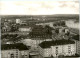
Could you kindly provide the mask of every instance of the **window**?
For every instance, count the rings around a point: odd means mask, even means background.
[[[71,53],[71,46],[69,44],[68,49],[68,53]]]
[[[18,58],[18,56],[15,57]]]
[[[11,54],[11,58],[14,58],[14,54]]]
[[[18,50],[16,50],[16,56],[18,56]]]
[[[25,56],[27,56],[26,54]]]
[[[18,51],[15,52],[18,53]]]
[[[58,55],[58,47],[56,47],[56,55]]]

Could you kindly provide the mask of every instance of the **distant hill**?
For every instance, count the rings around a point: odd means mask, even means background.
[[[0,15],[1,18],[8,18],[6,19],[11,18],[32,18],[30,17],[37,18],[45,18],[43,17],[48,18],[79,18],[79,14],[57,14],[53,15]]]

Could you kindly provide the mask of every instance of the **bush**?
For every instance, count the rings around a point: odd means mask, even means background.
[[[76,57],[80,57],[80,55],[76,53],[75,55]]]
[[[64,58],[64,55],[59,55],[58,58]]]

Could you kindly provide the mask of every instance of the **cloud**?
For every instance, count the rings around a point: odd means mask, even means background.
[[[67,1],[69,2],[65,1],[44,1],[46,2],[42,1],[35,2],[27,1],[4,1],[0,2],[1,7],[0,8],[0,13],[1,11],[0,15],[44,15],[57,14],[79,14],[79,2],[77,1]]]

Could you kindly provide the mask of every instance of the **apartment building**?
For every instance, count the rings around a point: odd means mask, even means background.
[[[80,55],[80,40],[76,40],[75,43],[76,41],[76,53]]]
[[[29,58],[29,50],[26,45],[25,45],[21,43],[17,43],[15,44],[2,44],[1,47],[1,58]]]
[[[40,55],[44,57],[45,58],[45,57],[49,57],[53,56],[54,57],[58,57],[60,55],[69,56],[77,54],[76,53],[76,43],[74,41],[70,40],[63,39],[61,40],[49,41],[45,41],[39,44],[39,49]]]

